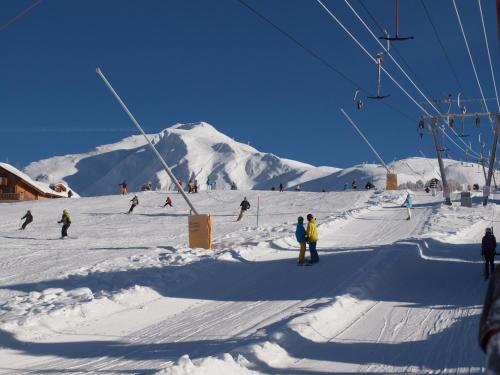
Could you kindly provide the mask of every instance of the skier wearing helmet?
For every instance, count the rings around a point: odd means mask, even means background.
[[[493,273],[494,271],[494,260],[496,249],[497,244],[496,239],[492,232],[492,228],[488,227],[486,230],[485,234],[482,239],[481,254],[485,262],[485,271],[484,275],[486,280],[489,278],[490,272]]]
[[[298,219],[295,233],[297,241],[299,242],[300,248],[299,254],[298,265],[303,265],[305,260],[306,242],[306,232],[303,225],[304,219],[302,216],[299,216]]]
[[[306,231],[306,237],[309,244],[309,250],[311,258],[310,262],[315,263],[319,262],[319,257],[316,249],[316,245],[319,238],[316,219],[314,218],[312,214],[308,214],[307,217],[308,223]]]

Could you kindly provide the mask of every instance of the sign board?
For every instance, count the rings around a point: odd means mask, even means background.
[[[386,190],[398,190],[397,174],[389,173],[386,176]]]
[[[211,249],[212,234],[211,221],[211,215],[191,215],[188,217],[189,239],[189,248],[198,248]]]

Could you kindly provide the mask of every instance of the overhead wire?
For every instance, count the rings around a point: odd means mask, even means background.
[[[416,81],[422,86],[427,95],[431,96],[430,91],[421,80],[397,48],[395,44],[391,44],[390,48],[395,51],[401,61],[406,68],[414,76]],[[363,0],[358,0],[359,3],[364,10],[376,26],[380,33],[385,34],[386,30],[382,27],[369,9],[364,3]]]
[[[243,0],[235,0],[239,3],[269,25],[286,37],[304,51],[322,64],[358,89],[363,92],[368,96],[372,95],[372,93],[360,84],[351,78],[334,66],[324,58],[301,42],[291,34],[275,23],[270,19],[253,7],[251,6]],[[399,108],[389,103],[385,103],[383,104],[412,122],[416,121],[413,117],[400,110]]]
[[[433,109],[440,115],[442,115],[441,111],[432,103],[414,81],[401,66],[395,59],[390,52],[380,41],[370,28],[362,18],[351,5],[348,0],[344,0],[344,1],[354,14],[376,41],[393,62],[410,82],[413,86],[422,96]],[[469,149],[473,153],[479,156],[475,151],[460,138],[465,147]],[[453,129],[451,130],[458,136]],[[445,132],[445,136],[449,137]]]
[[[497,89],[495,76],[494,73],[490,51],[487,35],[485,25],[482,8],[481,4],[481,0],[478,0],[478,3],[480,14],[482,26],[484,36],[487,52],[490,68],[490,70],[494,87],[497,104],[498,111],[500,112],[500,102]]]
[[[484,95],[483,91],[476,68],[468,42],[463,26],[456,2],[457,1],[453,0],[452,1],[458,21],[462,34],[468,54],[474,73],[483,101],[485,110],[489,112],[488,106]],[[493,129],[492,120],[490,116],[490,123],[492,130],[493,132]]]
[[[347,28],[331,11],[321,0],[316,0],[319,4],[336,22],[350,37],[366,54],[372,61],[376,63],[376,59],[372,55],[363,45]],[[382,65],[381,70],[393,81],[400,90],[408,96],[408,98],[428,116],[431,116],[428,112],[410,93],[404,88],[401,85]],[[400,68],[407,77],[413,84],[421,94],[429,101],[426,97],[396,61],[392,58],[393,60]],[[445,133],[446,137],[455,145],[464,152],[467,152],[455,143],[451,137]],[[366,24],[365,25],[369,30],[372,35],[374,35]],[[471,149],[471,152],[478,155],[475,151]],[[382,44],[382,49],[386,50],[384,46]],[[471,146],[469,146],[464,143],[468,149]],[[431,106],[434,105],[430,102]],[[436,109],[436,111],[440,111]]]
[[[424,0],[420,0],[427,18],[431,26],[436,37],[447,62],[459,88],[462,93],[465,91],[461,83],[458,75],[456,69],[455,69],[447,52],[445,46],[433,21],[430,12],[429,12]]]

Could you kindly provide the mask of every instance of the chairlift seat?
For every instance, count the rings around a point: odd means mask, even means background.
[[[378,100],[387,98],[391,95],[379,95],[375,96],[368,96],[366,97],[370,99],[374,99]]]

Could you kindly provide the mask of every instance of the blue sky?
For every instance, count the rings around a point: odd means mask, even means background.
[[[31,161],[56,155],[88,151],[95,146],[116,141],[135,132],[129,120],[94,72],[99,65],[147,131],[156,132],[178,122],[208,121],[224,133],[263,151],[317,165],[347,166],[365,161],[374,161],[374,156],[340,114],[339,106],[347,110],[386,160],[416,155],[421,151],[434,156],[430,133],[420,140],[416,128],[421,112],[387,77],[383,77],[383,92],[392,95],[384,103],[363,98],[365,105],[360,112],[355,109],[353,99],[356,88],[316,60],[235,0],[165,0],[131,1],[127,0],[87,1],[44,0],[28,14],[0,32],[2,55],[0,62],[0,159],[24,166]],[[346,75],[368,90],[375,91],[375,66],[320,7],[314,0],[244,0]],[[424,12],[421,0],[401,0],[400,5],[400,34],[412,34],[416,39],[395,44],[423,89],[435,97],[461,92]],[[465,48],[451,0],[434,1],[424,0],[456,71],[466,97],[479,97],[479,91]],[[494,97],[477,3],[471,0],[457,0],[486,97]],[[341,0],[327,0],[326,4],[374,55],[380,49]],[[496,74],[500,78],[499,53],[494,0],[481,0]],[[391,32],[394,28],[394,0],[361,0],[379,24]],[[27,0],[5,0],[0,3],[0,25],[33,3]],[[477,133],[492,135],[485,121],[479,130],[466,123],[473,147],[477,149]],[[416,93],[386,57],[386,67],[412,93]],[[358,0],[350,0],[352,4],[375,31],[376,26]],[[463,153],[449,145],[452,158],[464,159]],[[490,102],[491,110],[497,109],[495,102]]]

